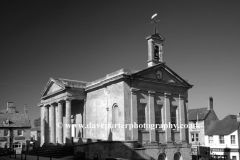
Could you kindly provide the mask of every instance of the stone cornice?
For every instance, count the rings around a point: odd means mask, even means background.
[[[142,77],[136,77],[138,78],[133,78],[131,79],[145,82],[149,82],[161,84],[165,85],[174,86],[186,88],[189,88],[187,87],[186,86],[175,83],[169,83],[164,81],[160,81],[153,79]]]
[[[85,88],[86,93],[87,91],[95,89],[100,87],[104,87],[109,83],[110,83],[121,80],[122,79],[129,78],[129,75],[123,74],[119,74],[121,75],[117,75],[112,77],[97,81],[97,82],[87,85],[86,90]]]

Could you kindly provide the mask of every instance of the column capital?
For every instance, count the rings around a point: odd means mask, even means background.
[[[185,96],[183,95],[179,95],[179,99],[184,100],[185,98]]]
[[[135,94],[141,89],[133,88],[132,86],[131,91],[131,93]]]
[[[57,101],[57,104],[61,104],[65,101],[64,100],[61,100]]]
[[[48,107],[52,105],[48,103],[47,104],[43,104],[43,107]]]
[[[58,105],[57,104],[57,102],[53,102],[49,105],[54,106]]]
[[[154,91],[148,91],[148,93],[151,97],[151,95],[155,95],[156,92]]]
[[[72,97],[68,97],[63,100],[67,101],[71,101],[75,99]]]
[[[169,98],[171,95],[171,93],[164,93],[164,96],[165,98]]]

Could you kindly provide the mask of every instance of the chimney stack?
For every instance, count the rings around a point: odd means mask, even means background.
[[[213,110],[213,98],[211,97],[209,97],[208,104],[208,110]]]
[[[13,105],[13,102],[7,102],[7,110],[8,110],[10,106],[10,109]]]
[[[27,114],[28,114],[27,105],[25,103],[24,108],[24,113]]]
[[[13,102],[7,102],[7,113],[16,113],[16,106],[13,105]]]
[[[237,122],[239,122],[240,124],[240,113],[238,113],[237,118]]]

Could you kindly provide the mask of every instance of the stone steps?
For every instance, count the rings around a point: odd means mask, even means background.
[[[35,148],[32,150],[27,152],[28,155],[33,155],[37,156],[38,155],[44,157],[60,158],[68,156],[73,156],[74,154],[74,147],[72,146],[53,146],[49,147],[43,147]]]

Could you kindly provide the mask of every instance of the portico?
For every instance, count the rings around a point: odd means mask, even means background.
[[[76,119],[78,124],[83,124],[84,103],[85,95],[83,89],[87,82],[82,82],[70,80],[62,79],[55,79],[51,78],[43,91],[41,97],[41,103],[38,105],[41,109],[41,147],[44,143],[47,144],[51,143],[66,144],[71,144],[73,136],[74,138],[78,133],[78,137],[83,137],[82,129],[78,128],[71,129],[71,125],[76,123]]]

